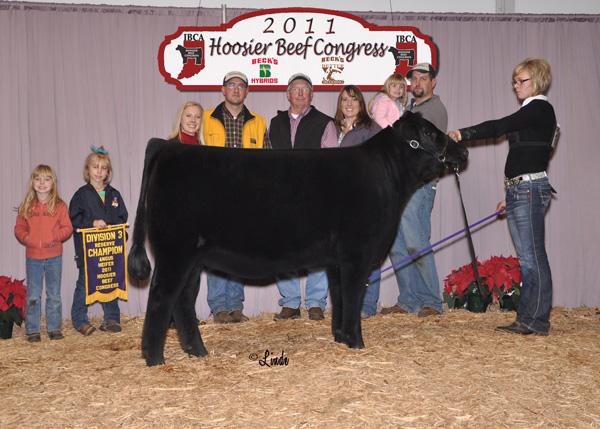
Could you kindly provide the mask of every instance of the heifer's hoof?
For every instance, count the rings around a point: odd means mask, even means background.
[[[145,350],[142,350],[142,357],[145,359],[147,366],[152,366],[161,365],[165,364],[164,356],[160,355],[153,356]]]
[[[365,343],[361,340],[362,341],[350,342],[352,341],[346,342],[346,343],[349,348],[357,349],[361,349],[365,347],[364,344]]]
[[[350,348],[355,349],[361,349],[365,347],[362,338],[357,338],[350,335],[343,335],[342,339],[337,342],[341,342],[345,344]]]
[[[164,365],[165,363],[165,361],[163,357],[157,358],[151,358],[147,357],[145,358],[147,366],[151,366]]]
[[[184,351],[190,355],[191,356],[199,357],[203,357],[208,355],[208,352],[204,346],[205,345],[201,345],[197,347],[192,346],[184,348]]]
[[[334,330],[333,332],[334,340],[335,342],[342,343],[346,343],[346,338],[344,334],[343,334],[341,330]]]

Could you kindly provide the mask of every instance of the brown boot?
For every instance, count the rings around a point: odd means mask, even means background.
[[[91,335],[92,333],[96,331],[96,328],[92,325],[88,323],[84,323],[79,329],[77,329],[82,335],[87,336]]]
[[[235,310],[231,312],[230,311],[229,315],[231,318],[231,323],[238,323],[245,322],[249,320],[249,318],[243,314],[242,310]]]
[[[433,308],[429,307],[424,307],[418,312],[417,316],[422,318],[425,317],[437,315],[439,315],[442,313],[437,310]]]
[[[38,333],[30,333],[32,334],[27,334],[27,341],[30,342],[40,342],[41,340],[41,335]]]
[[[381,314],[384,315],[396,313],[401,314],[407,314],[408,312],[400,307],[397,303],[394,306],[381,309]]]
[[[99,328],[101,331],[114,333],[118,333],[122,331],[122,329],[119,323],[115,321],[109,320],[107,321],[102,323]]]
[[[48,332],[48,335],[51,340],[59,340],[65,338],[60,330],[57,331],[52,331]]]
[[[214,314],[214,322],[218,324],[223,324],[232,323],[233,320],[229,313],[225,311],[221,311]]]
[[[274,316],[274,320],[281,320],[296,319],[300,317],[301,315],[300,310],[301,309],[297,308],[282,307],[281,312],[277,314]]]
[[[323,310],[319,307],[312,307],[308,309],[308,316],[310,320],[315,320],[315,321],[324,319],[324,315]]]

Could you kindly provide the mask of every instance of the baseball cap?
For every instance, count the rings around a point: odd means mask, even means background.
[[[312,82],[310,78],[306,75],[302,73],[298,73],[291,76],[288,81],[288,85],[289,85],[294,81],[300,79],[306,81],[310,86],[312,89]]]
[[[223,81],[223,85],[225,85],[227,81],[228,81],[233,78],[238,78],[242,80],[246,85],[248,84],[248,80],[247,76],[243,73],[239,71],[230,71],[224,76]]]
[[[417,71],[423,73],[428,73],[432,76],[430,77],[434,77],[436,76],[436,72],[432,65],[430,63],[422,62],[424,63],[419,63],[412,67],[410,71],[409,70],[406,77],[410,79],[413,71]]]

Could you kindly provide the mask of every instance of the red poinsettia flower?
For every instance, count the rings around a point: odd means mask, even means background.
[[[16,323],[20,324],[24,318],[25,314],[26,298],[26,289],[23,280],[13,280],[6,276],[0,276],[0,316],[8,320],[12,320]]]
[[[26,304],[26,289],[24,284],[24,280],[14,280],[10,285],[9,283],[8,289],[9,293],[12,293],[13,297],[12,303],[14,307],[20,310],[24,318],[24,312]]]
[[[461,298],[463,297],[469,285],[474,282],[474,273],[472,264],[467,264],[451,272],[444,281],[444,285],[445,293],[449,295],[452,294]],[[480,264],[477,260],[478,267],[479,269]]]
[[[9,306],[7,302],[9,298],[7,294],[6,297],[1,291],[0,294],[0,312],[4,312],[8,310],[9,308]]]
[[[507,257],[501,256],[492,256],[491,258],[481,263],[477,261],[478,270],[482,286],[483,284],[493,296],[493,301],[496,302],[515,287],[521,283],[521,276],[519,262],[517,258],[511,256]],[[456,298],[463,299],[465,294],[474,289],[468,286],[475,283],[475,279],[472,264],[469,263],[450,273],[444,281],[444,297],[447,302],[455,302]]]

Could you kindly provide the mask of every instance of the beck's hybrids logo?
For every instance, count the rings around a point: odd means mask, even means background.
[[[278,78],[275,76],[277,67],[280,61],[276,58],[261,57],[257,58],[253,58],[251,63],[254,67],[258,66],[258,77],[256,77],[256,72],[251,75],[250,80],[250,85],[276,84],[279,82]]]

